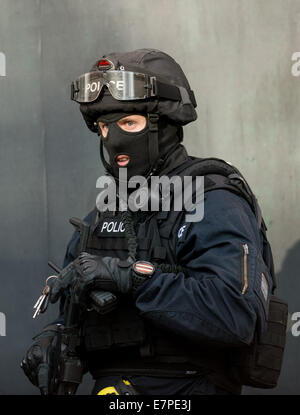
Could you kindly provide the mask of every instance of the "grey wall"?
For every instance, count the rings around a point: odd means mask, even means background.
[[[32,320],[32,307],[49,272],[46,261],[51,258],[61,266],[66,245],[72,231],[68,221],[69,216],[83,217],[93,206],[97,192],[95,186],[96,178],[104,172],[98,161],[98,140],[84,125],[76,103],[69,101],[69,84],[76,76],[87,71],[97,58],[110,51],[125,51],[143,47],[154,47],[169,53],[182,65],[195,92],[198,103],[198,120],[185,128],[185,142],[190,154],[220,157],[232,162],[244,173],[259,199],[268,228],[274,254],[279,286],[278,294],[288,299],[291,314],[300,310],[298,295],[300,284],[298,272],[300,266],[299,175],[300,171],[299,124],[300,79],[291,75],[291,55],[300,49],[300,0],[151,0],[4,0],[0,0],[0,51],[6,56],[6,77],[0,67],[0,187],[1,191],[0,252],[1,269],[0,312],[6,315],[6,336],[0,336],[0,394],[38,394],[19,368],[19,363],[34,334],[56,316],[57,310],[53,307],[36,321]],[[268,391],[246,388],[244,393],[299,394],[300,352],[300,338],[292,335],[289,328],[284,364],[278,388]],[[78,392],[88,393],[91,381],[88,377]]]

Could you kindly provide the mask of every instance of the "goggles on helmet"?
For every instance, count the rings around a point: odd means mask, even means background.
[[[121,70],[109,70],[104,72],[96,71],[86,73],[78,77],[71,85],[71,99],[79,103],[90,103],[95,101],[99,96],[104,86],[106,86],[113,97],[118,100],[140,100],[150,98],[155,96],[177,101],[182,101],[181,88],[174,85],[161,82],[156,77],[141,73]],[[192,104],[195,99],[192,91],[188,91]]]

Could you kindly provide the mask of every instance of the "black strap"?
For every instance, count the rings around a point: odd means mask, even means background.
[[[158,114],[148,114],[148,120],[149,134],[148,132],[149,137],[148,146],[150,162],[151,170],[151,174],[153,174],[156,169],[159,162],[159,154],[158,133],[158,124],[159,118]]]
[[[157,96],[161,98],[163,98],[176,101],[181,101],[181,95],[180,91],[178,87],[174,85],[164,83],[158,80],[156,80],[156,85],[155,87],[156,91],[155,91]]]
[[[262,225],[262,214],[256,198],[246,180],[237,168],[218,158],[201,158],[191,157],[191,159],[172,172],[172,175],[189,176],[207,176],[216,174],[217,175],[225,176],[229,180],[228,185],[233,184],[232,190],[233,192],[235,186],[241,194],[247,201],[250,205],[257,219],[260,229]],[[209,190],[213,190],[213,188],[209,189],[205,187],[205,191]]]
[[[158,80],[156,80],[155,90],[156,94],[158,97],[167,99],[175,101],[182,101],[182,95],[179,87],[175,85],[164,83]],[[194,108],[198,107],[197,106],[197,105],[194,93],[192,90],[181,87],[185,89],[186,93],[185,94],[189,97],[190,101]]]

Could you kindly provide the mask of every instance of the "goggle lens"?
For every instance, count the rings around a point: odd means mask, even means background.
[[[104,86],[106,86],[113,97],[118,100],[129,100],[144,99],[150,96],[152,91],[151,78],[144,74],[126,71],[109,71],[105,72],[92,72],[81,75],[72,85],[72,99],[80,103],[87,103],[95,101],[99,96]]]

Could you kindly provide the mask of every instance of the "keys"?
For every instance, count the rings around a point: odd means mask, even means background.
[[[41,295],[38,299],[33,308],[35,309],[35,311],[33,315],[33,319],[35,319],[40,313],[44,313],[46,311],[49,301],[49,294],[51,289],[49,285],[48,284],[48,280],[52,278],[57,278],[57,276],[50,276],[46,279],[46,283]]]

